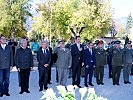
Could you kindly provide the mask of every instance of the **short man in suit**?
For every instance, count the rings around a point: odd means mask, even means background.
[[[84,47],[83,46],[80,42],[81,40],[80,36],[76,36],[76,41],[75,39],[76,43],[71,46],[72,61],[72,84],[75,85],[76,85],[80,88],[81,88],[80,84],[80,80],[81,68],[83,64],[83,51]]]
[[[0,39],[1,44],[0,45],[0,97],[4,96],[2,95],[10,96],[9,91],[9,81],[10,73],[10,69],[12,69],[13,63],[13,54],[11,46],[7,45],[6,42],[6,37],[5,36],[1,36]]]
[[[106,51],[103,47],[103,41],[101,41],[103,40],[99,41],[97,49],[95,50],[96,54],[95,53],[96,63],[96,69],[95,67],[96,73],[96,81],[98,85],[101,85],[99,84],[104,85],[103,81],[104,73],[104,65],[108,64],[107,63]]]
[[[56,64],[58,73],[59,83],[61,85],[66,86],[67,79],[67,75],[68,69],[69,68],[71,67],[72,59],[70,50],[67,48],[65,48],[65,44],[64,41],[60,41],[59,45],[57,45],[59,46],[55,48],[54,51],[57,55],[58,56]]]
[[[125,47],[123,51],[123,60],[124,64],[123,69],[123,73],[124,83],[127,84],[127,83],[130,84],[132,83],[129,81],[129,77],[131,69],[133,62],[133,49],[131,47],[131,43],[133,42],[129,41],[125,44]]]
[[[88,75],[89,73],[89,85],[91,86],[95,86],[92,84],[93,70],[96,64],[95,53],[95,51],[93,49],[93,43],[90,42],[87,47],[84,51],[84,59],[85,73],[85,82],[84,82],[86,87],[88,87],[88,83],[87,85],[88,81],[87,83]]]
[[[25,39],[21,39],[20,44],[21,47],[17,49],[16,54],[16,59],[15,57],[16,61],[16,66],[19,72],[20,76],[20,82],[21,92],[20,90],[19,94],[23,94],[24,92],[29,93],[31,92],[27,89],[29,89],[29,82],[30,72],[33,67],[33,58],[31,49],[27,47],[27,40]]]
[[[37,54],[37,59],[39,63],[38,63],[39,77],[39,84],[40,90],[38,91],[43,91],[43,89],[47,90],[48,86],[47,88],[48,80],[48,75],[49,67],[51,60],[51,55],[48,49],[47,48],[48,41],[47,40],[43,40],[41,44],[41,47]]]

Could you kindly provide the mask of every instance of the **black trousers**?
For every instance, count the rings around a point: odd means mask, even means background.
[[[28,68],[30,69],[20,69],[20,81],[21,91],[28,91],[29,86],[29,82],[30,70],[32,69]]]
[[[48,80],[48,70],[50,69],[46,68],[43,70],[39,70],[39,83],[40,89],[44,89],[42,88],[46,89],[47,88]]]
[[[89,84],[92,84],[93,71],[93,66],[89,66],[89,68],[86,68],[85,66],[85,82],[83,83],[87,84],[88,82],[87,83],[88,76],[89,74]]]
[[[112,64],[110,63],[108,63],[109,71],[109,76],[111,79],[112,75]]]
[[[52,82],[51,81],[51,69],[52,65],[50,65],[48,69],[48,83]]]
[[[81,68],[81,64],[79,64],[81,63],[77,64],[77,66],[72,66],[72,84],[75,85],[79,86],[80,84],[80,80]]]

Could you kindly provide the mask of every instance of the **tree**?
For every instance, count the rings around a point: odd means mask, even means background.
[[[78,36],[80,32],[81,37],[91,39],[97,38],[95,37],[100,36],[104,36],[109,30],[110,26],[110,22],[112,18],[112,13],[109,0],[104,0],[100,1],[96,0],[54,0],[49,0],[42,4],[39,4],[39,8],[38,10],[39,16],[41,16],[44,18],[40,21],[43,22],[43,26],[44,24],[48,25],[42,28],[45,30],[47,26],[48,30],[46,34],[46,32],[43,32],[46,37],[48,33],[49,34],[50,34],[50,30],[52,31],[52,36],[63,39],[67,39],[73,35],[71,31],[75,32]],[[46,24],[49,23],[52,19],[52,28],[50,29],[50,24]],[[36,26],[33,26],[39,29],[39,27],[37,23]],[[81,29],[83,29],[82,31],[81,33]],[[34,23],[36,23],[35,21]],[[34,28],[33,29],[34,31]]]
[[[132,16],[131,13],[130,13],[127,18],[126,31],[126,33],[124,34],[129,35],[130,33],[130,29],[132,28],[133,22]]]
[[[119,21],[116,26],[117,36],[122,38],[125,32],[125,29],[121,22],[122,21]]]
[[[1,33],[5,34],[8,38],[9,37],[12,35],[18,36],[22,36],[26,33],[26,29],[24,25],[25,25],[26,21],[26,17],[28,16],[32,16],[29,11],[30,7],[29,0],[0,0],[0,5],[1,3],[0,10],[0,33],[3,34]]]

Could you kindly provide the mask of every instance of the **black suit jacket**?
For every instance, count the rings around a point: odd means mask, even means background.
[[[44,65],[47,64],[49,64],[50,66],[51,60],[51,55],[49,50],[47,50],[47,54],[43,53],[42,49],[41,47],[37,54],[37,59],[39,63],[38,64],[38,70],[45,70],[45,69]]]
[[[16,67],[22,69],[26,69],[32,67],[33,67],[33,58],[32,53],[30,48],[23,49],[21,46],[18,50],[17,48],[16,54],[16,58],[15,56],[16,62]]]
[[[7,45],[6,46],[4,51],[3,49],[0,44],[0,69],[6,69],[10,67],[11,66],[13,66],[13,54],[11,46]]]
[[[84,49],[82,44],[80,44],[80,48],[82,48],[82,51],[79,51],[79,50],[76,43],[71,46],[72,62],[72,67],[75,66],[79,65],[77,64],[82,64],[83,60],[83,49]]]

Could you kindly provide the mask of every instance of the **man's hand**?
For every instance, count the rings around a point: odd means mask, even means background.
[[[68,66],[68,68],[71,68],[71,66]]]
[[[86,65],[86,68],[89,68],[89,65]]]
[[[31,68],[32,71],[33,69],[33,67],[29,67]]]
[[[44,67],[48,67],[50,65],[46,64],[45,63]]]
[[[84,63],[82,63],[82,66],[84,66]]]
[[[82,51],[82,48],[80,48],[79,51]]]
[[[14,69],[12,68],[14,67],[10,66],[10,70]]]
[[[18,68],[17,69],[20,73],[20,68]]]

